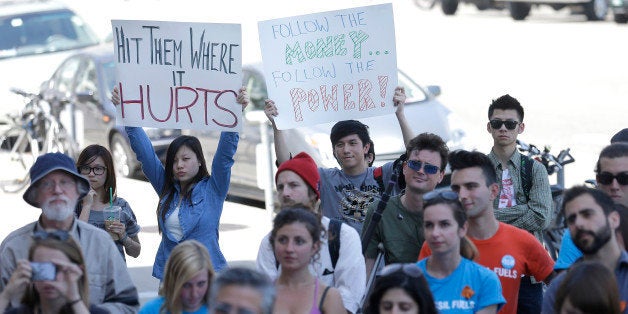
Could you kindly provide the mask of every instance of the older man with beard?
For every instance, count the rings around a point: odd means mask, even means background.
[[[563,209],[572,238],[577,247],[582,251],[583,257],[579,260],[589,260],[601,263],[614,272],[619,288],[621,302],[625,305],[628,300],[628,253],[620,248],[616,240],[615,229],[619,226],[620,220],[619,215],[614,209],[614,202],[607,194],[602,191],[582,186],[577,186],[565,191]],[[542,313],[556,313],[555,303],[556,293],[567,272],[564,272],[554,279],[545,293],[542,309]]]
[[[73,213],[78,200],[89,191],[89,182],[77,172],[74,161],[69,157],[60,153],[49,153],[39,157],[30,170],[31,184],[23,195],[24,200],[31,205],[42,209],[42,214],[38,220],[14,231],[5,238],[0,246],[0,292],[5,288],[16,266],[18,260],[27,259],[32,237],[35,233],[46,235],[48,231],[61,230],[66,231],[80,243],[85,260],[87,276],[89,280],[90,303],[113,313],[136,313],[139,305],[137,291],[131,280],[125,264],[110,236],[106,232],[87,223],[75,219]],[[20,300],[12,300],[12,306],[18,305]]]

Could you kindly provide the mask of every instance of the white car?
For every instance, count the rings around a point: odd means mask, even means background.
[[[70,9],[61,3],[52,1],[17,0],[15,1],[0,1],[0,74],[0,124],[7,124],[6,114],[18,112],[24,104],[24,99],[10,92],[10,88],[17,88],[34,93],[39,92],[40,84],[48,79],[50,75],[66,57],[85,47],[98,45],[99,39],[86,23]]]

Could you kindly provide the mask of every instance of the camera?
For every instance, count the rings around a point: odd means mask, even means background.
[[[31,262],[32,274],[32,281],[54,281],[56,277],[56,267],[53,263],[49,262]]]

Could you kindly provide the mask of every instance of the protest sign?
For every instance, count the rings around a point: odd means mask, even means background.
[[[236,101],[237,92],[242,84],[242,73],[241,28],[239,24],[225,24],[124,20],[113,20],[112,25],[114,50],[121,100],[121,104],[117,109],[117,121],[124,121],[124,125],[164,128],[240,131],[242,122],[242,108]]]
[[[277,105],[279,114],[275,119],[278,129],[286,129],[348,119],[355,119],[372,116],[389,114],[395,111],[392,100],[397,82],[397,75],[395,37],[392,4],[383,4],[277,19],[259,22],[259,33],[263,64],[269,96]]]

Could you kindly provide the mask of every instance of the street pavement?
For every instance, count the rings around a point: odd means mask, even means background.
[[[138,289],[141,303],[156,297],[159,282],[151,276],[154,259],[160,240],[155,212],[158,198],[151,185],[146,181],[122,178],[118,178],[118,195],[128,201],[132,208],[142,229],[139,235],[142,248],[139,258],[126,257],[131,276]],[[222,251],[231,267],[235,265],[253,267],[260,241],[271,229],[271,216],[263,209],[231,202],[225,202],[221,218],[219,240]],[[38,219],[41,210],[25,203],[22,198],[23,191],[16,193],[5,193],[0,191],[0,202],[3,208],[3,215],[0,224],[0,239],[4,239],[11,231]],[[0,181],[16,177],[21,173],[19,166],[11,163],[6,152],[0,152],[0,164],[2,168],[0,172]]]

